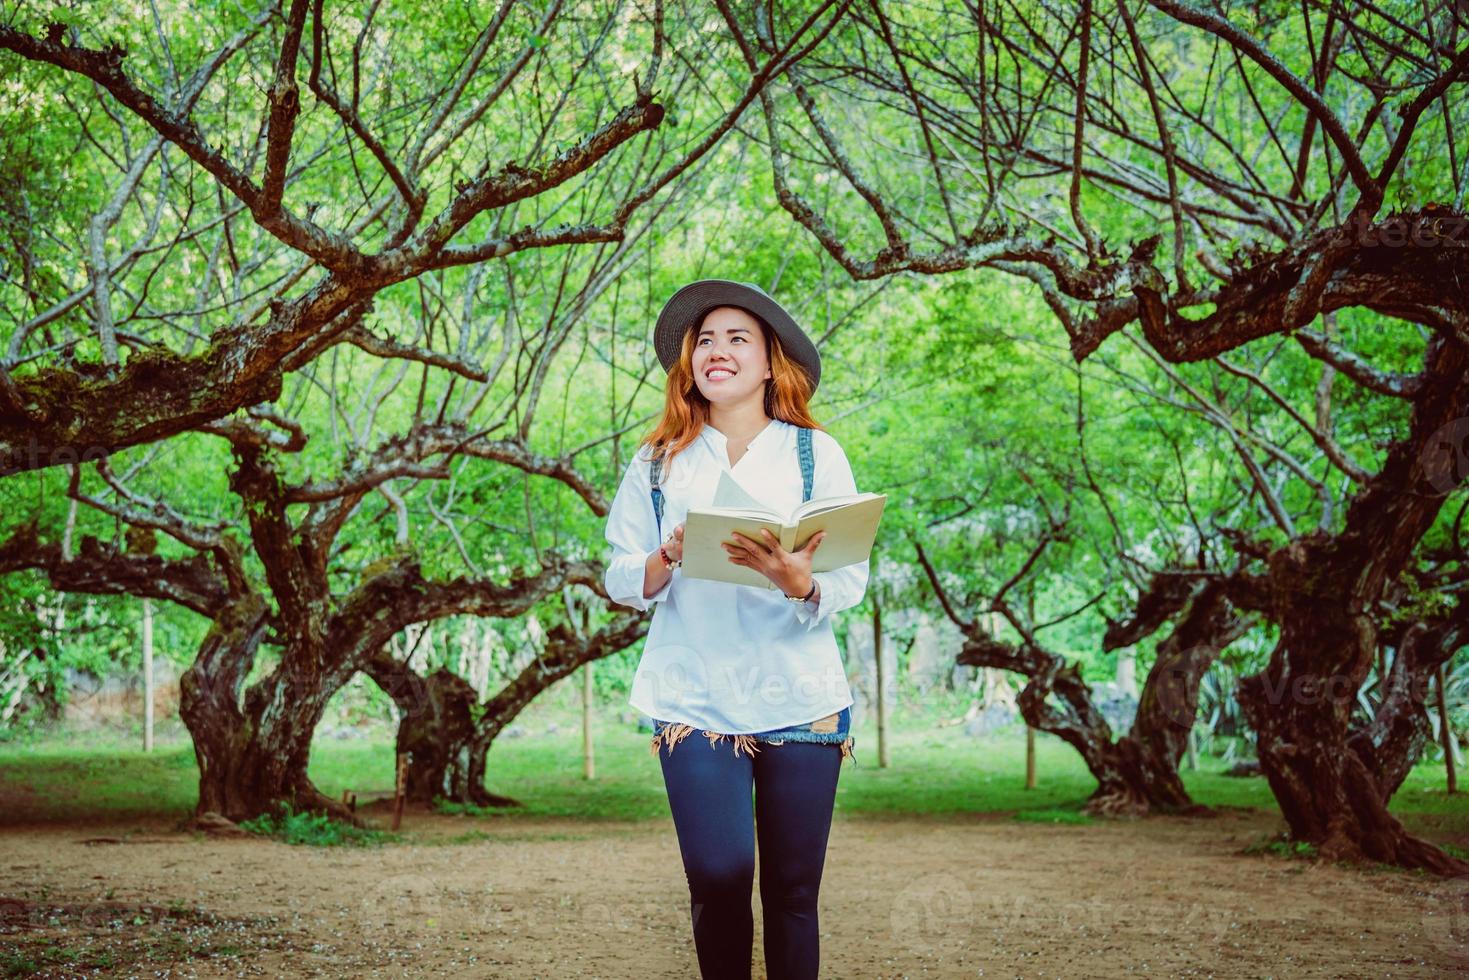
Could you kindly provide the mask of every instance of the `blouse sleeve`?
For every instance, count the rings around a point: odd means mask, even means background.
[[[868,582],[870,559],[833,570],[813,573],[813,578],[819,585],[820,598],[818,603],[794,603],[797,619],[810,630],[815,629],[835,612],[854,606],[861,602]],[[813,450],[815,461],[812,498],[859,493],[848,460],[838,441],[820,429],[813,432]]]
[[[649,557],[661,544],[651,498],[649,476],[650,464],[639,451],[630,462],[611,505],[604,534],[613,551],[604,575],[604,584],[608,595],[614,602],[640,610],[647,610],[654,602],[666,599],[670,593],[673,576],[650,597],[644,597],[645,566]]]

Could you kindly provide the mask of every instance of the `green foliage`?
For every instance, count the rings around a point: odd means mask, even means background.
[[[81,951],[70,948],[50,939],[45,939],[39,942],[29,943],[22,948],[0,950],[0,969],[5,977],[23,977],[35,975],[47,967],[74,968],[85,965],[104,967],[111,964],[97,961],[98,957],[84,955]]]
[[[364,326],[378,336],[503,368],[487,384],[341,344],[287,376],[273,408],[300,424],[307,438],[300,452],[268,452],[276,488],[338,480],[425,419],[460,419],[472,430],[572,463],[606,498],[662,405],[664,380],[648,339],[663,300],[688,280],[711,275],[760,282],[822,343],[825,373],[811,410],[843,444],[861,489],[889,493],[866,602],[843,619],[885,610],[943,615],[918,561],[920,546],[957,612],[1011,643],[1021,635],[991,600],[1008,583],[1007,606],[1092,681],[1113,677],[1120,652],[1101,649],[1107,623],[1127,617],[1149,572],[1166,566],[1226,570],[1241,562],[1224,530],[1277,546],[1290,535],[1341,529],[1351,487],[1299,422],[1324,398],[1332,437],[1352,463],[1371,474],[1408,427],[1411,407],[1328,369],[1288,336],[1266,337],[1217,359],[1165,366],[1129,328],[1078,364],[1055,314],[1030,280],[993,270],[856,282],[793,223],[773,191],[767,147],[737,132],[670,186],[614,246],[537,248],[471,267],[440,269],[381,291]],[[90,285],[83,255],[91,221],[116,193],[145,129],[78,76],[0,53],[0,320],[19,325]],[[376,576],[411,563],[431,583],[471,577],[503,584],[554,552],[568,559],[605,559],[604,517],[568,484],[462,453],[440,478],[395,478],[353,506],[326,559],[333,612]],[[272,296],[292,300],[319,281],[264,227],[221,211],[230,199],[175,148],[167,148],[105,236],[109,259],[146,247],[148,259],[116,270],[118,327],[145,339],[124,358],[149,357],[147,344],[198,352],[223,331],[261,322]],[[1138,15],[1147,51],[1171,98],[1211,119],[1217,135],[1179,125],[1179,142],[1197,170],[1236,176],[1253,220],[1206,234],[1224,262],[1252,263],[1282,243],[1269,224],[1293,220],[1342,176],[1337,156],[1298,150],[1306,113],[1249,58],[1227,66],[1211,38],[1143,8]],[[626,104],[634,74],[645,71],[649,25],[638,17],[615,22],[607,58],[582,72],[586,22],[547,27],[518,7],[465,87],[464,107],[489,98],[502,66],[525,54],[532,68],[425,173],[426,215],[436,214],[465,181],[505,166],[539,167]],[[0,577],[0,677],[23,677],[24,687],[0,687],[0,742],[34,736],[66,706],[68,677],[128,674],[140,661],[139,603],[132,597],[66,595],[29,570]],[[362,58],[361,116],[392,150],[410,143],[484,27],[485,4],[441,4],[426,27],[421,4],[372,5],[323,6],[329,78]],[[1055,241],[1066,220],[1068,168],[1026,159],[1026,185],[991,202],[958,185],[940,202],[902,100],[822,85],[858,173],[878,179],[915,242],[943,234],[950,205],[990,227]],[[664,78],[665,125],[605,161],[606,185],[579,179],[472,219],[457,240],[477,242],[553,216],[590,224],[663,167],[743,93],[737,76]],[[174,79],[250,24],[244,7],[169,2],[153,18],[123,4],[20,5],[9,23],[34,34],[59,17],[85,46],[122,45],[128,74],[167,102]],[[271,508],[245,502],[230,484],[238,462],[218,435],[193,432],[112,455],[130,490],[238,543],[250,584],[279,606],[257,548]],[[286,206],[335,230],[352,224],[386,189],[370,155],[344,137],[341,119],[303,91]],[[165,533],[134,531],[99,507],[79,506],[70,528],[69,473],[59,467],[0,480],[0,538],[33,521],[45,546],[69,540],[172,562],[215,560]],[[281,23],[271,18],[202,94],[190,117],[233,162],[258,153],[261,98],[273,74]],[[491,689],[566,611],[556,595],[511,620],[446,617],[419,641],[425,667],[468,675],[477,650],[489,649]],[[1097,68],[1092,81],[1129,125],[1087,130],[1088,161],[1115,161],[1149,187],[1164,187],[1152,114],[1135,79]],[[1455,185],[1449,131],[1464,132],[1462,98],[1429,110],[1387,194],[1392,207],[1442,200]],[[1363,309],[1343,309],[1311,324],[1383,372],[1417,372],[1430,333]],[[803,152],[789,156],[792,181],[860,260],[882,247],[882,230],[856,190]],[[97,367],[103,354],[87,303],[75,303],[32,334],[12,375]],[[1271,56],[1307,76],[1326,12],[1272,1],[1230,11]],[[1111,262],[1158,227],[1164,205],[1087,178],[1079,199]],[[1277,633],[1257,621],[1206,676],[1201,718],[1224,738],[1244,738],[1233,682],[1263,665]],[[971,787],[883,773],[856,805],[958,808]],[[211,627],[196,611],[159,603],[153,624],[158,655],[186,668]],[[913,6],[891,13],[902,40],[932,59],[958,48],[945,9]],[[1323,98],[1354,125],[1369,113],[1351,80],[1375,74],[1369,43],[1346,45]],[[1057,56],[1012,64],[1014,94],[1051,90],[1053,62],[1072,65],[1074,20],[1048,17]],[[388,697],[360,676],[333,700],[331,721],[356,725],[393,716]],[[1450,594],[1409,569],[1387,623],[1443,611]],[[642,649],[640,644],[594,665],[597,699],[624,701]],[[107,774],[65,757],[60,769],[100,781],[98,806],[124,812],[143,804]],[[1464,489],[1448,498],[1423,551],[1456,552]],[[937,170],[974,176],[988,163],[950,145],[963,114],[951,114]],[[864,30],[849,17],[823,43],[822,56],[860,49]],[[1197,255],[1176,256],[1165,233],[1157,264],[1212,283]],[[1469,673],[1450,671],[1450,720],[1469,720]],[[1382,120],[1392,120],[1421,79],[1394,75]],[[247,685],[279,666],[282,650],[267,640],[248,667]],[[116,504],[117,492],[90,467],[81,468],[80,492]],[[291,544],[304,547],[305,501],[283,505]],[[154,761],[139,765],[175,805],[186,795]],[[647,813],[649,795],[631,790],[607,809]],[[1133,650],[1144,676],[1168,627]],[[341,747],[314,764],[358,778]],[[361,232],[370,252],[389,234],[380,220]],[[556,783],[549,806],[570,808],[574,787]],[[1260,500],[1268,488],[1289,518],[1290,530]],[[670,47],[702,26],[670,22]],[[916,758],[943,755],[919,739]],[[1098,53],[1119,38],[1097,30]],[[1190,191],[1196,220],[1211,219]]]
[[[323,847],[354,846],[376,846],[398,840],[397,834],[376,830],[355,827],[320,813],[294,811],[289,803],[282,803],[277,812],[264,814],[240,823],[240,827],[252,833],[275,838],[287,844]]]
[[[1316,847],[1309,842],[1292,840],[1286,832],[1253,841],[1240,850],[1242,854],[1253,855],[1269,854],[1289,859],[1303,859],[1310,860],[1317,857]]]
[[[437,795],[432,802],[434,811],[447,815],[474,816],[492,816],[504,812],[504,808],[482,807],[475,804],[451,801]]]

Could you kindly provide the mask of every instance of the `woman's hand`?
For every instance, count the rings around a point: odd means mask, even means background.
[[[780,544],[779,539],[767,529],[762,528],[760,542],[738,531],[732,532],[740,542],[736,544],[721,542],[732,563],[749,567],[763,574],[787,595],[803,596],[810,591],[813,583],[811,567],[814,554],[825,536],[826,531],[819,531],[812,535],[804,547],[793,552],[786,551]]]
[[[681,562],[683,555],[684,524],[680,523],[674,529],[668,539],[663,542],[662,547],[673,562]]]

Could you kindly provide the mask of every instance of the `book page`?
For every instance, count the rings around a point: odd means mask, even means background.
[[[725,508],[734,508],[745,511],[751,511],[770,514],[773,518],[779,516],[747,491],[727,472],[721,472],[712,503],[714,507]]]
[[[812,571],[828,571],[869,559],[886,500],[886,494],[864,494],[857,502],[812,514],[801,520],[793,537],[792,547],[797,550],[805,545],[812,535],[821,530],[828,532],[812,558]]]
[[[800,549],[817,530],[828,532],[813,558],[813,571],[829,571],[869,558],[887,495],[869,493],[835,496],[808,501],[796,509],[790,522],[783,522],[777,514],[764,506],[727,473],[721,473],[715,496],[715,506],[691,507],[686,515],[682,573],[688,576],[770,589],[776,586],[760,572],[731,562],[721,542],[737,543],[735,531],[761,541],[761,529],[768,529],[788,552]]]
[[[794,510],[788,523],[792,525],[799,525],[804,518],[832,510],[865,500],[873,498],[878,495],[870,493],[851,494],[813,499],[800,505]]]

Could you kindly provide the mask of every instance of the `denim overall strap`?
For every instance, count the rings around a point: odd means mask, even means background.
[[[660,455],[652,460],[650,477],[651,493],[660,542],[662,540],[661,527],[661,518],[663,511],[663,495],[661,489],[661,480],[663,460]]]
[[[812,429],[803,427],[798,430],[798,451],[803,483],[802,503],[811,500],[814,478],[814,458],[812,446]]]

